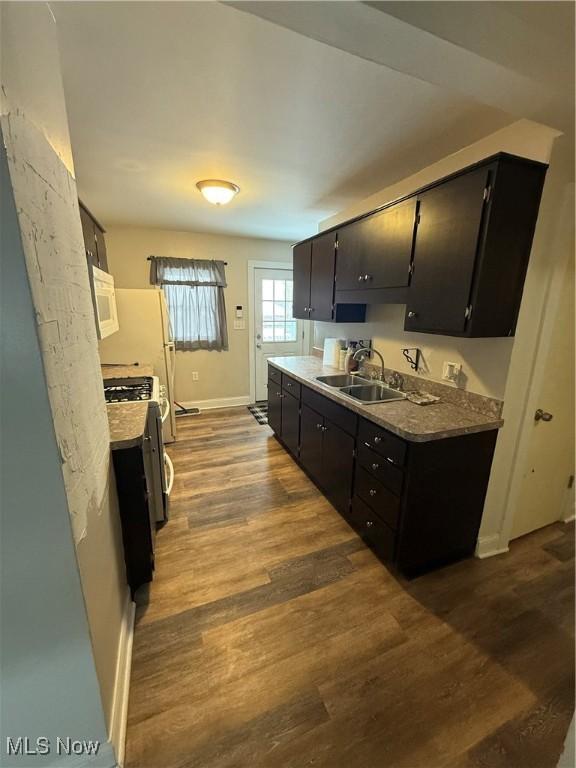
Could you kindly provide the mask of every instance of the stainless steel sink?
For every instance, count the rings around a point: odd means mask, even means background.
[[[319,376],[316,380],[318,381],[332,387],[339,388],[360,384],[367,384],[369,381],[356,375],[355,376],[348,374],[333,374],[335,375]]]
[[[406,399],[406,394],[381,384],[367,384],[363,385],[349,386],[340,388],[340,392],[347,396],[365,403],[379,403]]]

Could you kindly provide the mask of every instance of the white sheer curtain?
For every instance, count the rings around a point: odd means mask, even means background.
[[[224,290],[226,283],[224,262],[218,261],[156,257],[151,256],[150,284],[162,286],[167,301],[176,349],[191,351],[199,349],[216,350],[220,351],[228,349],[228,344]]]

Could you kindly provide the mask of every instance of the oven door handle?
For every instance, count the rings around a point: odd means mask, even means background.
[[[164,423],[168,417],[169,416],[171,407],[169,399],[165,396],[164,401],[165,409],[161,417],[162,423]]]
[[[164,461],[168,468],[169,472],[169,481],[167,485],[166,492],[167,495],[170,495],[173,486],[174,478],[174,469],[173,464],[168,454],[164,451]]]

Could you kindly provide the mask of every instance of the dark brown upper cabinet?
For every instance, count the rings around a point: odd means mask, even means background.
[[[295,246],[293,250],[293,316],[298,319],[334,322],[363,322],[365,318],[365,305],[349,304],[340,305],[336,303],[334,294],[336,266],[336,232],[329,232]]]
[[[405,303],[410,279],[417,210],[417,198],[413,197],[345,226],[338,231],[338,246],[336,288],[336,300],[342,302],[353,300],[369,303],[382,303],[386,302]]]
[[[89,264],[98,268],[104,271],[108,271],[106,247],[104,237],[105,231],[81,201],[79,201],[80,216],[83,234],[86,256]]]
[[[346,317],[348,307],[360,308],[373,303],[406,303],[405,330],[465,337],[500,337],[514,334],[547,165],[501,152],[425,187],[402,199],[345,223],[296,245],[294,249],[295,318],[363,321],[364,314],[357,318]],[[332,244],[337,242],[332,269]],[[328,318],[330,301],[332,305],[332,317]]]
[[[495,159],[451,178],[418,195],[418,222],[413,261],[413,273],[406,306],[405,330],[468,337],[498,337],[514,335],[546,168],[541,164],[501,154]]]

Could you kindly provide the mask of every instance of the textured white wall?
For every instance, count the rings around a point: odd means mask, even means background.
[[[109,443],[109,432],[98,357],[96,332],[77,199],[59,63],[56,29],[50,10],[45,3],[2,3],[2,127],[28,279],[59,458],[59,470],[66,492],[65,506],[71,522],[72,537],[61,542],[62,549],[71,546],[79,567],[85,601],[82,618],[88,613],[90,636],[106,718],[110,721],[121,626],[127,591]],[[24,411],[28,406],[24,401],[17,409]],[[29,536],[32,543],[36,532],[32,529]],[[51,574],[38,574],[39,580]]]

